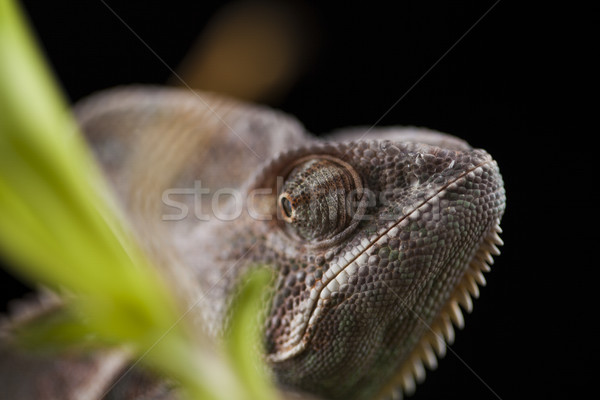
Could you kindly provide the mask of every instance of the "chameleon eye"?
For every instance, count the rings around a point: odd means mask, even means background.
[[[280,205],[284,218],[287,222],[291,222],[292,220],[293,210],[290,199],[288,197],[287,193],[282,193],[280,197]]]
[[[335,239],[350,228],[363,207],[359,207],[361,201],[363,189],[360,177],[350,165],[338,159],[328,156],[316,156],[298,160],[292,168],[285,181],[278,199],[279,216],[286,222],[286,230],[297,237],[313,243]]]

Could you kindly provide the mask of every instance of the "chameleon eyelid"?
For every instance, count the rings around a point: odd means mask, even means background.
[[[286,166],[284,185],[278,199],[278,212],[282,220],[286,222],[282,229],[285,234],[304,243],[307,248],[320,248],[330,246],[342,240],[355,229],[366,208],[362,179],[353,166],[332,155],[324,154],[314,154],[301,157]],[[314,215],[322,215],[330,225],[323,225],[315,224]]]

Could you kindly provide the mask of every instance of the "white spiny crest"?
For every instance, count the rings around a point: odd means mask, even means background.
[[[473,308],[473,298],[478,298],[480,293],[479,286],[486,286],[486,281],[483,274],[489,272],[493,261],[492,255],[497,256],[500,252],[497,246],[502,246],[503,242],[498,234],[503,232],[497,222],[476,253],[469,265],[464,275],[447,302],[445,307],[428,329],[411,353],[404,364],[380,399],[385,400],[403,399],[404,395],[410,396],[415,392],[417,383],[423,382],[426,374],[425,366],[430,370],[437,369],[438,359],[445,356],[448,345],[452,344],[455,338],[454,325],[461,330],[464,325],[464,319],[461,308],[469,314]]]

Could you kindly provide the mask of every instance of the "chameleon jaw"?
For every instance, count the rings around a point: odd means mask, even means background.
[[[461,330],[464,326],[464,319],[461,309],[469,313],[473,310],[473,298],[477,299],[480,293],[478,288],[486,285],[486,280],[483,274],[491,271],[490,267],[493,263],[493,256],[497,256],[501,253],[497,246],[502,246],[503,242],[499,235],[502,231],[498,219],[481,244],[442,310],[432,324],[427,327],[427,331],[420,339],[400,369],[374,399],[381,400],[401,400],[404,394],[410,396],[415,392],[417,384],[424,381],[426,374],[426,369],[435,370],[438,364],[438,360],[444,357],[448,346],[454,342],[455,336],[454,326]]]

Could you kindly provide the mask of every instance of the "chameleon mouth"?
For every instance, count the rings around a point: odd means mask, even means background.
[[[485,237],[468,266],[466,270],[440,312],[431,325],[427,325],[427,331],[419,340],[399,370],[375,398],[379,400],[388,399],[402,399],[404,394],[410,396],[415,392],[417,383],[422,383],[426,375],[425,365],[429,370],[436,370],[438,360],[444,357],[448,346],[454,342],[455,336],[454,326],[461,330],[464,326],[464,318],[461,309],[470,314],[473,308],[473,300],[479,297],[479,288],[486,285],[484,274],[490,272],[493,261],[493,256],[497,256],[501,253],[497,246],[502,246],[503,242],[499,235],[502,231],[499,225],[499,220],[496,220],[492,228]]]
[[[420,216],[420,209],[426,205],[438,202],[445,192],[459,181],[470,175],[475,174],[493,161],[489,159],[474,166],[440,188],[431,192],[424,200],[405,211],[404,216],[398,221],[381,229],[369,237],[364,239],[350,251],[334,262],[330,266],[310,292],[309,301],[304,304],[300,312],[296,313],[291,324],[294,328],[289,336],[296,338],[287,347],[267,356],[268,360],[272,362],[280,362],[290,358],[302,352],[306,347],[310,338],[310,327],[315,326],[325,308],[324,303],[346,283],[352,275],[357,274],[360,266],[366,264],[371,251],[376,243],[381,244],[398,236],[401,230]],[[445,350],[444,336],[449,341],[455,337],[452,324],[445,321],[455,320],[456,325],[462,327],[463,319],[458,304],[471,304],[466,309],[472,309],[472,300],[464,295],[465,291],[461,291],[452,295],[432,326],[432,330],[437,334],[433,338],[440,338],[439,333],[445,334],[435,348],[439,351],[438,355]],[[477,285],[472,286],[471,281],[484,285],[485,281],[482,272],[490,269],[487,265],[493,262],[490,253],[495,254],[500,252],[492,243],[502,243],[497,234],[499,227],[499,221],[495,221],[494,230],[496,241],[490,241],[486,239],[471,261],[482,260],[486,261],[485,267],[481,267],[471,274],[469,279],[465,272],[465,282],[459,282],[457,288],[467,285],[470,290],[478,296]],[[434,365],[429,353],[425,356],[427,365]],[[409,378],[402,378],[407,382],[405,392],[409,392],[411,386]],[[423,374],[419,373],[414,375],[412,382],[418,381]],[[403,367],[401,371],[403,377],[408,375]],[[416,356],[411,354],[409,365]],[[398,385],[395,381],[394,387]]]

